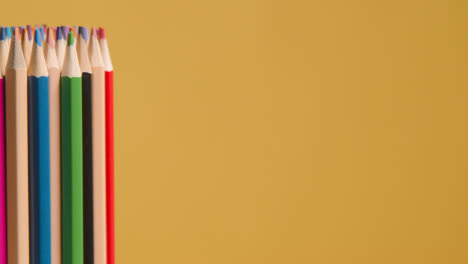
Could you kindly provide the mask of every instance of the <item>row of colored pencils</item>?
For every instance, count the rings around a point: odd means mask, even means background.
[[[93,264],[114,264],[114,170],[113,125],[113,70],[104,29],[92,29],[90,33],[86,27],[50,27],[49,26],[1,27],[0,34],[0,264]]]

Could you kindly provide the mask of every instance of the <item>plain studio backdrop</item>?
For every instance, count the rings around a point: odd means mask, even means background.
[[[460,0],[335,1],[216,0],[79,1],[2,1],[1,25],[19,25],[41,23],[106,27],[115,72],[116,250],[117,263],[194,264],[336,264],[432,264],[460,264],[468,262],[468,68],[468,2]]]

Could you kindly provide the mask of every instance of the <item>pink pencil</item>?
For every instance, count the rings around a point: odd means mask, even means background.
[[[7,264],[7,258],[6,225],[6,189],[5,166],[5,124],[4,101],[4,82],[3,73],[0,68],[0,264]]]

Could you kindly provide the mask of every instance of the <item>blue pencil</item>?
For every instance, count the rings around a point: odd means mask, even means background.
[[[41,26],[39,26],[40,33],[41,35],[42,41],[45,41],[45,37],[44,28]]]
[[[41,34],[39,28],[36,28],[30,63],[28,71],[28,118],[29,124],[28,128],[29,146],[29,164],[30,218],[30,264],[51,264],[51,220],[50,197],[50,158],[49,135],[49,80],[47,68],[43,52]]]
[[[5,27],[6,31],[7,40],[9,45],[11,44],[12,34],[12,32],[11,27]]]

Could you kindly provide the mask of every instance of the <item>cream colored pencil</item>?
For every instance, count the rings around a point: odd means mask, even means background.
[[[62,69],[63,64],[65,55],[66,47],[67,46],[66,41],[66,34],[64,34],[64,28],[60,26],[57,27],[56,42],[56,51],[59,68]]]
[[[7,238],[8,264],[29,264],[29,223],[28,200],[28,134],[27,75],[27,66],[22,52],[20,38],[19,29],[16,27],[12,41],[6,71],[6,88],[5,92],[6,98],[6,137],[7,191]]]
[[[50,138],[50,158],[51,162],[50,171],[51,212],[51,264],[61,264],[61,167],[60,122],[60,72],[55,49],[55,40],[52,29],[50,27],[47,31],[47,35],[44,50],[49,76],[49,94]]]
[[[21,42],[24,59],[27,65],[29,65],[30,60],[31,56],[32,46],[32,33],[26,28],[24,28],[22,34],[22,40]]]
[[[93,27],[89,45],[89,56],[93,74],[92,77],[92,100],[93,120],[92,118],[93,160],[94,216],[94,246],[95,264],[107,264],[106,215],[106,178],[105,133],[105,88],[104,65],[101,53],[97,34],[97,30]]]

